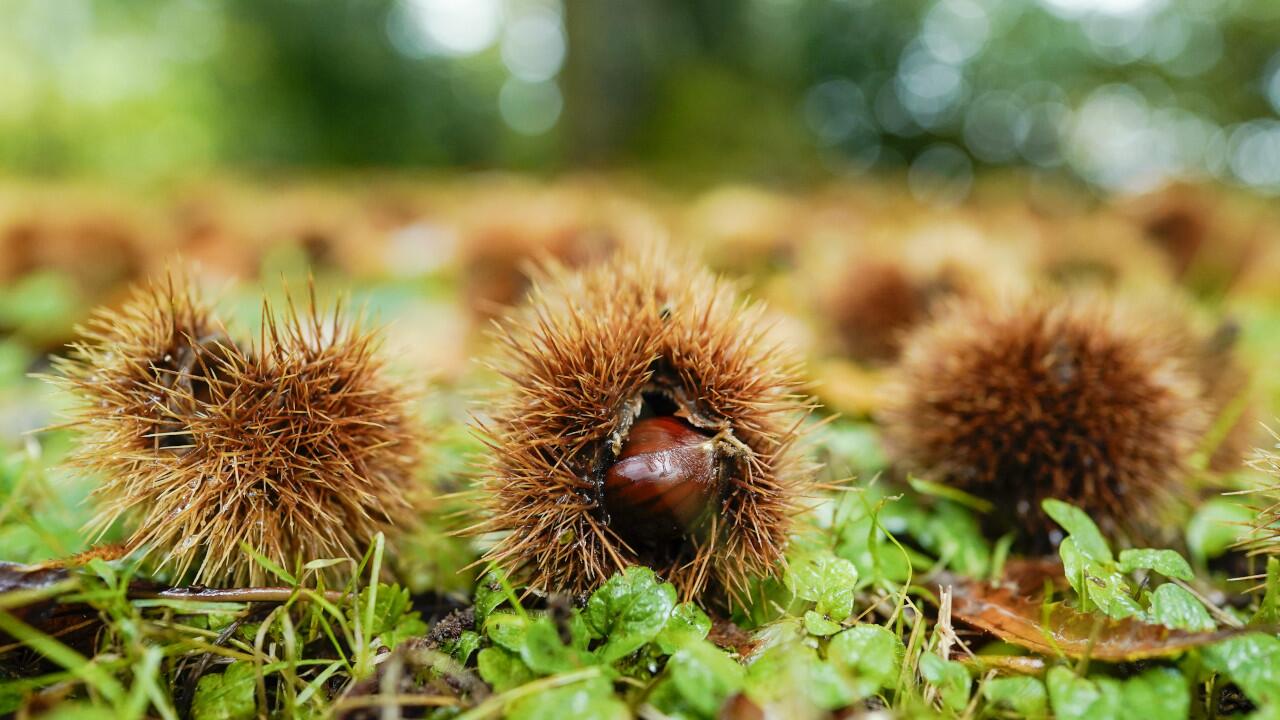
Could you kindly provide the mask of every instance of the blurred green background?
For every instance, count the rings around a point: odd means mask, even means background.
[[[1104,192],[1141,192],[1173,178],[1214,179],[1269,194],[1280,192],[1280,4],[1271,0],[909,0],[327,0],[7,0],[0,4],[0,168],[11,174],[103,176],[144,183],[219,170],[298,173],[356,168],[505,168],[547,173],[580,168],[635,169],[673,183],[703,184],[729,178],[788,184],[882,172],[903,173],[916,195],[963,197],[975,173],[1009,164],[1068,175]]]

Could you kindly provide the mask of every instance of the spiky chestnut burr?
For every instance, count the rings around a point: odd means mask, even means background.
[[[1146,325],[1103,300],[1078,298],[1061,302],[1030,300],[1009,305],[955,303],[908,341],[883,418],[888,450],[908,470],[949,483],[993,502],[999,510],[992,516],[1021,530],[1026,544],[1046,546],[1051,526],[1039,506],[1044,498],[1057,498],[1083,507],[1113,538],[1135,540],[1154,537],[1166,510],[1182,494],[1188,460],[1208,423],[1198,379],[1157,325]]]
[[[83,432],[75,459],[95,470],[121,470],[127,476],[159,454],[181,456],[190,448],[191,440],[178,417],[184,400],[207,396],[210,384],[224,363],[243,352],[228,337],[207,303],[198,297],[184,275],[171,275],[164,281],[136,287],[130,299],[119,309],[103,308],[94,311],[67,356],[53,359],[60,378],[54,380],[73,391],[82,402],[73,420]]]
[[[1251,555],[1261,555],[1265,557],[1280,556],[1280,434],[1269,427],[1270,441],[1266,445],[1255,450],[1247,464],[1263,475],[1251,490],[1250,506],[1254,512],[1247,531],[1237,544]]]
[[[473,533],[501,533],[486,556],[538,589],[585,593],[628,564],[646,564],[655,568],[690,598],[714,587],[733,595],[745,590],[749,576],[771,573],[782,554],[794,515],[810,483],[811,469],[799,448],[800,422],[808,410],[797,369],[768,339],[761,307],[739,303],[732,288],[685,256],[657,244],[624,249],[608,260],[576,272],[553,264],[539,277],[528,305],[508,316],[497,328],[500,349],[492,364],[508,381],[480,429],[490,449],[483,487],[487,516],[470,529]]]
[[[932,289],[910,277],[900,263],[871,260],[856,264],[847,271],[827,302],[829,316],[839,342],[850,356],[860,361],[876,363],[892,360],[898,353],[903,335],[926,318]]]
[[[360,556],[378,531],[389,531],[408,516],[419,436],[405,392],[386,380],[373,334],[340,319],[339,308],[326,321],[313,303],[306,314],[290,310],[279,322],[264,305],[264,328],[257,349],[232,343],[220,329],[213,332],[208,310],[186,290],[173,286],[143,289],[120,311],[100,311],[70,358],[59,363],[63,382],[82,399],[73,419],[85,436],[73,462],[104,478],[96,493],[101,509],[92,526],[100,531],[125,516],[137,523],[126,547],[143,549],[158,565],[208,585],[264,581],[264,570],[241,547],[242,542],[286,569],[311,559]]]

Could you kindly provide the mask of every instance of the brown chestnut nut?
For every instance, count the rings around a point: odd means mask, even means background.
[[[649,543],[677,538],[693,530],[710,506],[718,490],[720,472],[715,443],[712,438],[675,417],[661,416],[637,421],[632,427],[617,459],[605,474],[604,497],[611,524],[625,540],[642,543]]]

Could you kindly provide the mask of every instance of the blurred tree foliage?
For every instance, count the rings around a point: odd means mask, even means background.
[[[0,166],[17,173],[87,173],[148,179],[224,167],[255,170],[351,168],[513,168],[540,171],[599,165],[635,167],[694,182],[727,177],[785,181],[906,166],[927,157],[944,172],[970,173],[1001,164],[1062,168],[1110,190],[1181,174],[1209,174],[1280,192],[1280,170],[1271,171],[1249,157],[1280,158],[1280,4],[1264,0],[691,0],[137,0],[11,0],[0,7]],[[531,78],[518,64],[532,52],[539,76]],[[1117,154],[1114,148],[1146,144],[1157,150]],[[559,29],[523,23],[530,18],[554,18]]]

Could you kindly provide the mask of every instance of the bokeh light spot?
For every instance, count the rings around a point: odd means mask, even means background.
[[[563,107],[563,98],[557,85],[550,81],[530,83],[516,78],[509,78],[501,88],[498,100],[500,113],[504,121],[511,129],[520,134],[533,136],[545,133],[552,129],[558,121]]]
[[[438,55],[448,57],[463,57],[476,54],[490,48],[496,40],[501,26],[502,12],[501,0],[400,0],[388,19],[388,35],[399,51],[411,56]]]
[[[504,64],[512,75],[527,82],[538,82],[553,79],[559,72],[565,59],[566,43],[562,20],[560,14],[548,8],[538,7],[521,14],[508,22],[501,45],[501,53]]]

